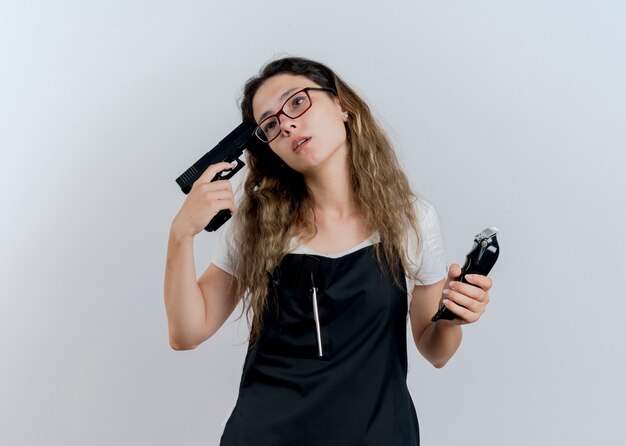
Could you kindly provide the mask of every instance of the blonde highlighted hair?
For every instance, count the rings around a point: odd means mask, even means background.
[[[302,75],[321,87],[327,87],[335,90],[342,109],[348,112],[349,118],[345,125],[349,150],[347,172],[354,198],[369,234],[378,229],[381,242],[374,245],[374,253],[380,267],[386,259],[399,259],[406,275],[415,279],[417,265],[411,265],[407,250],[410,230],[414,231],[418,249],[422,240],[414,204],[418,197],[412,190],[387,137],[375,120],[367,104],[342,80],[330,69],[321,63],[298,57],[287,57],[272,62],[263,67],[258,75],[249,79],[245,84],[240,105],[243,120],[254,121],[252,103],[255,93],[268,78],[280,74]],[[248,172],[243,182],[243,196],[233,217],[230,238],[237,248],[229,251],[234,274],[237,278],[235,294],[243,299],[242,313],[251,321],[249,342],[254,343],[262,328],[264,314],[268,309],[268,292],[271,274],[287,252],[292,236],[312,237],[316,232],[315,222],[308,217],[312,214],[312,201],[305,186],[303,176],[289,167],[266,145],[257,143],[255,149],[246,151]],[[404,279],[395,261],[385,263],[395,283],[399,286]]]

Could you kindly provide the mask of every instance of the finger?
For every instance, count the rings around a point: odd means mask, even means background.
[[[456,281],[451,281],[449,284],[449,288],[454,290],[460,293],[482,302],[485,300],[485,291],[478,287],[474,285],[464,283]]]
[[[233,200],[232,197],[225,197],[223,198],[219,198],[212,202],[212,209],[215,211],[219,211],[225,209],[229,209],[233,212],[235,212],[236,208]]]
[[[479,315],[461,306],[449,299],[445,299],[443,302],[446,307],[455,314],[459,317],[466,323],[472,323],[479,319]]]
[[[474,313],[481,314],[484,312],[484,308],[485,304],[473,298],[459,292],[452,290],[444,290],[444,296],[459,305],[464,307]]]
[[[204,199],[208,202],[210,202],[214,200],[233,200],[234,196],[230,190],[219,190],[215,191],[209,191],[204,195]]]
[[[486,276],[477,274],[469,274],[465,276],[466,280],[471,283],[478,286],[484,290],[487,291],[492,288],[493,283],[492,279]]]
[[[219,207],[222,207],[222,209],[229,209],[232,213],[236,212],[236,207],[233,201],[231,200],[225,200],[222,202],[220,199],[220,203],[222,204],[223,203],[224,204]]]
[[[214,164],[210,165],[201,175],[196,182],[210,182],[218,173],[228,169],[232,169],[235,167],[233,164],[226,162],[221,162]]]
[[[232,184],[230,180],[219,180],[211,182],[210,180],[206,182],[195,181],[194,186],[197,184],[196,188],[202,188],[204,192],[209,192],[222,190],[232,192]]]

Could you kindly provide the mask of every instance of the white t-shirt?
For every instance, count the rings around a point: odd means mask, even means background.
[[[446,277],[447,273],[443,239],[438,214],[433,206],[421,197],[415,204],[421,231],[422,243],[422,249],[418,252],[416,240],[413,231],[409,231],[408,256],[414,264],[422,266],[415,281],[406,276],[407,292],[407,298],[410,305],[414,286],[427,285],[435,283]],[[315,252],[299,242],[296,238],[292,238],[288,252],[296,254],[312,254],[332,258],[338,258],[380,241],[380,236],[377,230],[372,236],[352,248],[330,255]],[[233,275],[233,269],[228,261],[227,249],[237,249],[226,237],[231,219],[220,230],[220,239],[217,252],[213,257],[212,263],[229,274]]]

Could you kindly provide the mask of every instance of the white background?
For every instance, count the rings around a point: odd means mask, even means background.
[[[391,137],[413,184],[440,212],[449,263],[462,263],[476,233],[488,226],[498,226],[502,254],[492,273],[491,303],[481,321],[466,327],[460,349],[443,369],[434,369],[410,343],[408,384],[419,416],[423,445],[547,445],[626,444],[626,362],[623,285],[626,214],[625,148],[626,8],[620,1],[406,1],[228,2],[143,0],[139,1],[0,1],[0,262],[0,443],[8,445],[218,445],[222,422],[235,402],[246,345],[246,320],[235,321],[239,308],[216,335],[195,350],[177,352],[170,349],[162,294],[169,225],[185,198],[174,180],[241,120],[237,104],[244,82],[274,57],[305,56],[329,65],[364,97]],[[195,238],[195,260],[198,277],[210,263],[218,236],[204,231]]]

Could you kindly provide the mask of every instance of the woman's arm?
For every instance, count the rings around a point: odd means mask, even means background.
[[[169,237],[164,282],[164,294],[165,306],[168,323],[169,338],[170,346],[176,350],[181,350],[195,347],[198,343],[197,334],[202,331],[202,327],[205,323],[205,305],[202,293],[196,279],[193,251],[194,235],[182,234],[171,229]]]
[[[236,284],[234,277],[212,264],[206,270],[197,282],[196,279],[193,252],[193,236],[178,232],[173,228],[170,232],[165,273],[164,288],[165,305],[167,314],[170,346],[176,350],[184,350],[193,349],[209,338],[220,328],[236,307],[238,300],[233,292]]]
[[[459,264],[452,264],[448,272],[448,278],[431,285],[415,286],[412,294],[411,305],[409,310],[414,340],[417,347],[421,354],[437,368],[443,367],[455,353],[461,343],[462,337],[461,325],[476,322],[485,311],[485,307],[489,300],[488,292],[492,286],[492,280],[488,277],[480,275],[467,275],[466,279],[472,284],[467,284],[454,281],[462,273]],[[447,307],[459,317],[453,320],[439,320],[433,323],[431,319],[441,304],[442,300]]]
[[[440,305],[442,293],[447,280],[443,279],[435,284],[414,287],[409,311],[414,341],[418,350],[434,367],[439,368],[443,367],[458,349],[462,338],[462,330],[459,324],[452,324],[452,321],[442,320],[432,323],[431,319],[438,309]]]

